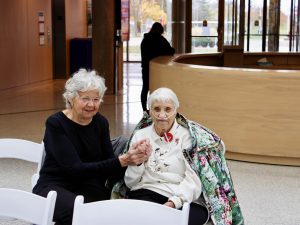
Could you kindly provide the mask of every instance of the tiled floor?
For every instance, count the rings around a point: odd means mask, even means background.
[[[247,225],[300,225],[300,167],[277,166],[242,162],[227,160],[229,165],[237,193]],[[15,138],[21,138],[39,142],[43,139],[44,123],[49,115],[64,108],[64,103],[61,97],[65,80],[55,80],[23,87],[16,88],[0,92],[0,138],[10,137]],[[100,109],[101,113],[108,118],[110,124],[111,138],[122,134],[129,135],[132,131],[142,115],[142,108],[140,102],[140,94],[142,82],[140,64],[131,64],[124,64],[124,89],[116,96],[110,95],[106,95],[103,103]],[[34,164],[12,160],[2,160],[0,162],[0,187],[12,187],[30,191],[30,178],[37,168]],[[19,221],[0,222],[1,225],[15,225],[26,224]]]

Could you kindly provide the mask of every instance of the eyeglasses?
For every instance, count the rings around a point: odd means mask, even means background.
[[[84,97],[79,97],[80,100],[85,104],[92,102],[95,104],[98,104],[103,100],[99,97],[92,98],[87,96],[82,96]]]

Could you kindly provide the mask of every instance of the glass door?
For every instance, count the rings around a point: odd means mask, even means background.
[[[218,52],[218,35],[219,17],[218,19],[219,11],[219,5],[218,0],[192,0],[192,4],[191,39],[191,52]]]

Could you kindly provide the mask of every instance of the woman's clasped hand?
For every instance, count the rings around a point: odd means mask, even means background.
[[[138,141],[132,145],[132,146],[126,154],[120,156],[119,158],[122,166],[135,165],[139,165],[148,160],[149,156],[150,156],[152,151],[152,147],[150,143],[149,139],[143,139],[139,141]]]

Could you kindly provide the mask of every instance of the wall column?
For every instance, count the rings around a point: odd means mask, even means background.
[[[114,93],[115,59],[115,32],[116,28],[115,5],[115,1],[109,0],[93,0],[92,3],[92,49],[93,67],[99,74],[105,78],[105,82],[107,87],[107,93],[112,94]]]
[[[173,0],[172,3],[172,45],[175,49],[177,54],[178,53],[184,53],[186,52],[186,48],[185,44],[186,40],[186,0]]]
[[[268,38],[268,51],[279,51],[279,37],[280,17],[280,0],[270,0],[269,7],[269,14],[268,33],[271,34]]]

